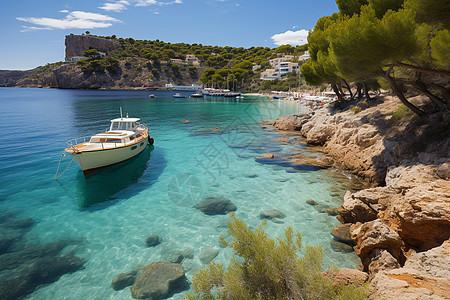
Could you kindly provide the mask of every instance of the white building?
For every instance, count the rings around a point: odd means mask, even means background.
[[[269,80],[280,79],[281,77],[281,75],[274,69],[267,69],[261,73],[260,79],[265,80]]]
[[[71,57],[67,60],[70,62],[75,62],[83,60],[85,60],[89,59],[88,57],[80,56],[73,56],[75,57]]]
[[[309,52],[307,51],[305,51],[303,55],[299,57],[299,61],[306,60],[310,58]]]

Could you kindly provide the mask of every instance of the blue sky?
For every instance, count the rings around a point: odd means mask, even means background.
[[[173,43],[182,42],[209,45],[246,47],[257,46],[275,47],[282,44],[301,44],[304,40],[308,30],[312,28],[319,17],[338,11],[334,0],[296,0],[282,1],[260,0],[81,0],[74,1],[47,0],[17,0],[4,2],[0,11],[0,35],[2,42],[0,49],[0,70],[29,69],[51,62],[64,60],[64,38],[68,33],[81,34],[87,30],[96,35],[115,35],[119,37],[152,40],[156,39]]]

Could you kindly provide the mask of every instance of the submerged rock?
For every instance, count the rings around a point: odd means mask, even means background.
[[[219,249],[217,249],[209,247],[206,247],[200,252],[199,257],[200,261],[204,264],[209,264],[219,253]]]
[[[33,292],[38,287],[45,284],[49,284],[58,280],[64,274],[75,272],[83,267],[84,261],[72,254],[68,254],[60,257],[49,256],[41,257],[31,261],[24,260],[20,266],[8,272],[8,277],[0,281],[0,299],[20,299]]]
[[[193,206],[208,215],[215,215],[219,214],[224,215],[237,209],[235,205],[228,199],[224,198],[208,198]]]
[[[182,265],[175,263],[162,261],[151,263],[143,269],[142,273],[136,280],[134,284],[130,289],[133,298],[140,299],[149,299],[154,300],[167,298],[178,292],[188,289],[189,285],[185,276],[184,269]]]
[[[318,205],[318,203],[314,200],[310,199],[305,201],[307,202],[306,203],[313,206]]]
[[[129,286],[132,286],[135,282],[138,274],[137,270],[127,273],[122,273],[118,275],[113,279],[111,284],[113,289],[117,291],[121,290]]]
[[[259,215],[260,219],[267,219],[271,220],[275,218],[280,219],[282,219],[286,217],[286,216],[283,212],[273,209],[271,210],[261,211]]]
[[[146,245],[149,247],[153,247],[159,245],[161,242],[161,240],[158,235],[150,235],[146,240]]]
[[[192,249],[188,247],[187,247],[180,253],[182,254],[184,258],[191,259],[195,258],[194,257],[194,253],[193,249]]]
[[[346,253],[350,253],[354,251],[353,247],[345,243],[338,241],[334,240],[330,240],[330,245],[333,250],[333,251],[338,252]]]

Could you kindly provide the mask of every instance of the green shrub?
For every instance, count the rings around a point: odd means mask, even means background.
[[[203,269],[194,273],[192,281],[196,295],[188,295],[186,299],[215,299],[215,295],[219,299],[334,299],[366,299],[365,287],[357,286],[341,286],[333,287],[331,280],[321,275],[322,263],[324,253],[320,246],[313,247],[305,246],[303,257],[298,257],[298,252],[302,247],[300,232],[294,233],[291,227],[286,228],[284,239],[279,238],[275,241],[269,238],[265,231],[266,221],[260,226],[254,230],[250,229],[245,222],[236,218],[234,214],[230,214],[232,220],[228,222],[229,228],[228,232],[232,238],[232,242],[227,242],[223,236],[220,240],[221,244],[232,248],[234,253],[238,258],[233,258],[225,271],[223,265],[213,262]]]
[[[407,107],[403,104],[401,104],[393,113],[391,119],[395,124],[397,124],[401,123],[402,120],[413,115],[413,112]]]
[[[349,109],[355,113],[353,114],[356,114],[360,112],[361,112],[362,108],[361,110],[361,107],[357,106],[353,106]]]

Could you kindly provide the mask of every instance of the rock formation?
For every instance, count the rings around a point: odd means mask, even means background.
[[[236,207],[229,199],[223,198],[208,198],[198,203],[194,206],[194,207],[206,214],[209,215],[215,215],[220,214],[224,215],[230,212],[235,211],[236,211]]]
[[[175,293],[187,289],[188,285],[182,265],[175,263],[161,261],[151,263],[144,268],[141,275],[136,280],[133,286],[130,288],[133,298],[140,299],[148,299],[152,300],[163,299],[169,297]]]
[[[82,56],[85,51],[92,49],[96,49],[101,52],[106,52],[111,50],[119,46],[118,42],[113,40],[107,39],[86,35],[75,35],[66,35],[65,40],[65,61],[69,60],[69,58],[78,56]]]
[[[440,112],[420,117],[411,117],[406,121],[398,123],[391,122],[390,117],[399,104],[397,99],[390,97],[383,97],[368,104],[362,111],[356,114],[351,111],[335,112],[330,107],[317,110],[301,117],[296,115],[278,119],[272,125],[283,130],[298,130],[309,145],[322,145],[324,153],[333,159],[338,166],[358,175],[372,183],[373,187],[355,192],[347,192],[344,197],[344,202],[338,209],[338,219],[343,223],[332,231],[336,240],[331,241],[332,248],[341,251],[337,242],[347,242],[349,232],[355,245],[354,249],[361,259],[363,269],[371,275],[373,290],[372,296],[376,299],[442,299],[449,294],[449,277],[450,268],[446,260],[441,264],[430,263],[437,261],[436,257],[448,256],[449,242],[443,243],[450,238],[450,126],[450,112]],[[417,97],[416,104],[422,101]]]

